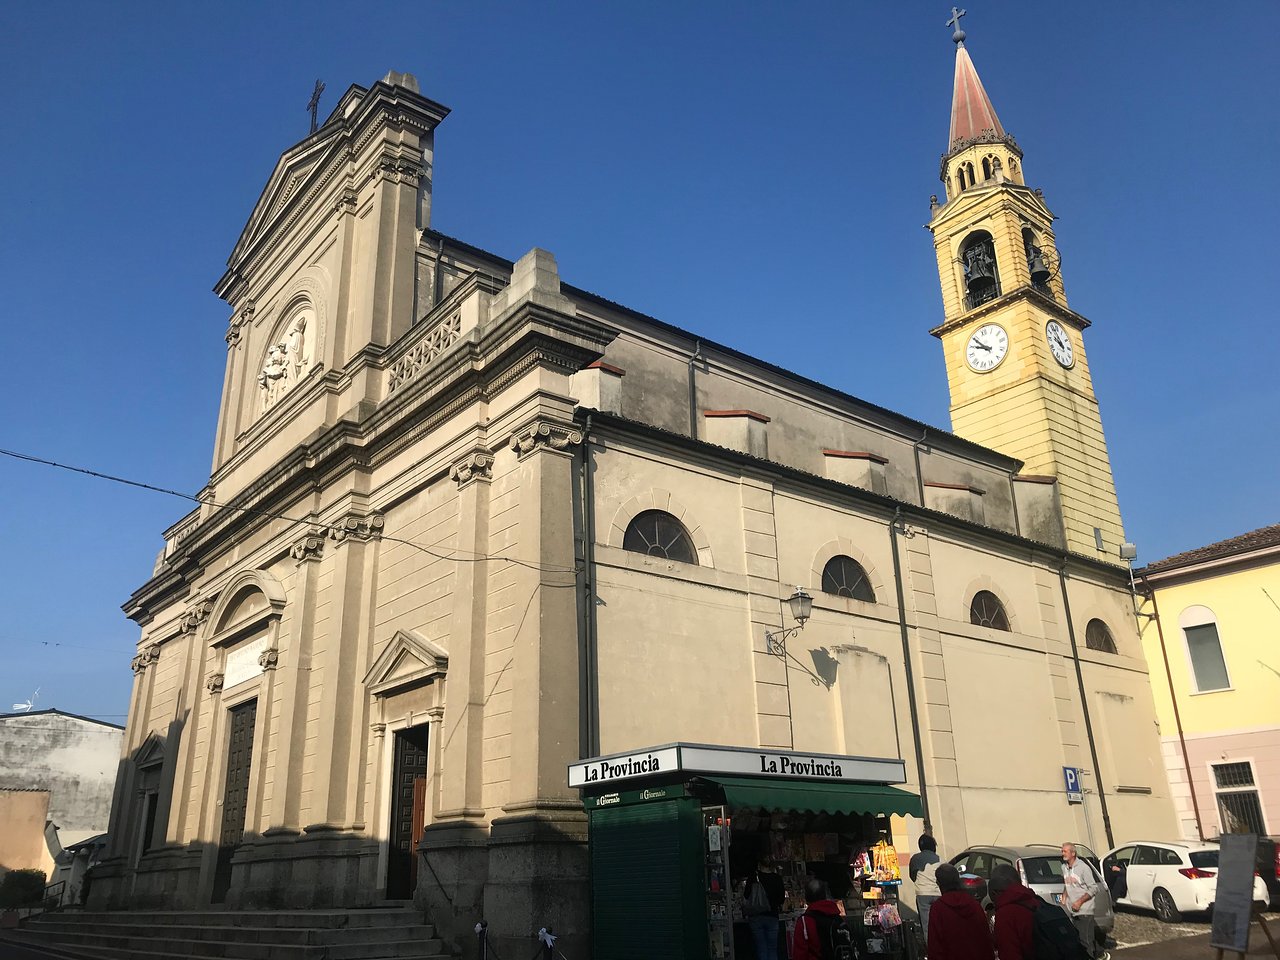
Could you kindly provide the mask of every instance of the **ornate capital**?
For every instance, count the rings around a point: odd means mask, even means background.
[[[252,299],[248,299],[239,314],[238,325],[247,323],[251,321],[255,313],[256,307],[255,303]]]
[[[575,427],[551,421],[539,420],[517,430],[511,439],[510,446],[522,458],[540,449],[563,451],[582,442],[582,432]]]
[[[232,324],[225,335],[225,339],[230,347],[234,347],[238,345],[241,338],[240,325]]]
[[[144,661],[144,665],[148,666],[155,663],[159,660],[161,649],[160,643],[152,643],[147,646],[141,655]]]
[[[279,657],[279,652],[277,648],[270,648],[262,653],[258,659],[259,666],[265,671],[275,669],[278,663]]]
[[[224,683],[224,674],[220,673],[216,673],[209,676],[206,681],[205,686],[210,694],[217,694],[223,689]]]
[[[329,536],[339,543],[353,540],[367,541],[379,538],[385,525],[383,515],[376,513],[365,515],[350,514],[329,529]]]
[[[325,534],[319,530],[313,530],[293,545],[290,551],[291,556],[300,564],[307,561],[320,560],[325,540]]]
[[[334,210],[336,214],[354,213],[357,208],[358,202],[358,195],[353,189],[345,188],[334,203]]]
[[[205,600],[194,605],[190,608],[180,617],[179,623],[180,633],[187,634],[195,632],[203,622],[207,620],[213,608],[213,601]]]
[[[460,488],[474,480],[492,481],[492,468],[494,461],[492,454],[482,450],[477,450],[468,454],[451,468],[450,475]]]
[[[384,736],[386,728],[386,724],[381,722],[371,724],[371,729],[375,737],[380,738]]]
[[[138,674],[142,673],[145,669],[147,665],[146,661],[142,655],[137,655],[131,659],[130,664],[133,673]]]
[[[402,183],[416,186],[422,174],[421,164],[415,160],[408,158],[386,157],[379,163],[376,175],[379,179],[394,183]]]

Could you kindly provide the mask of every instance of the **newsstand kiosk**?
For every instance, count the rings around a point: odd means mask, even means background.
[[[843,906],[865,956],[903,957],[901,923],[897,908],[898,865],[890,840],[890,816],[921,816],[920,797],[891,785],[906,782],[903,760],[798,753],[754,748],[675,743],[577,762],[569,766],[569,785],[582,790],[589,826],[594,960],[754,960],[754,949],[741,904],[744,882],[761,858],[771,861],[785,889],[780,937],[787,936],[805,908],[804,885],[810,877],[823,880]]]

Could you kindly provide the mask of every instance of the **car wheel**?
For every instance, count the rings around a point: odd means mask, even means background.
[[[1170,894],[1162,888],[1157,888],[1152,895],[1152,904],[1158,919],[1166,923],[1175,923],[1181,920],[1181,914],[1177,907],[1175,902]]]

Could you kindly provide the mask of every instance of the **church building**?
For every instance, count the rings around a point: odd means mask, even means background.
[[[415,897],[456,950],[484,917],[503,956],[521,956],[538,927],[553,923],[568,957],[616,955],[591,946],[592,888],[611,882],[594,845],[601,784],[623,790],[675,762],[694,775],[756,762],[725,793],[785,773],[788,791],[866,791],[862,814],[880,814],[902,852],[927,827],[951,853],[971,843],[1084,841],[1098,851],[1134,835],[1171,835],[1176,826],[1121,544],[1122,525],[1086,349],[1089,321],[1068,307],[1050,209],[982,85],[958,28],[951,125],[930,223],[942,290],[941,340],[951,392],[951,433],[565,283],[554,255],[535,248],[513,262],[432,227],[435,131],[449,113],[405,73],[347,90],[327,120],[279,158],[214,289],[230,305],[226,368],[210,478],[199,508],[169,528],[152,576],[124,606],[141,630],[108,859],[96,872],[91,905],[209,909],[356,906]]]

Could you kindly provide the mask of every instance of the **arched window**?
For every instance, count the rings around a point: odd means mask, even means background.
[[[983,590],[978,592],[971,601],[970,612],[970,619],[972,624],[988,627],[1007,632],[1011,630],[1008,618],[1002,603],[992,592]]]
[[[982,161],[982,168],[984,177],[984,181],[992,179],[993,172],[990,157],[984,157]]]
[[[657,510],[648,510],[640,513],[629,524],[624,535],[623,546],[626,550],[660,558],[693,564],[698,564],[697,553],[691,538],[678,519],[665,511]]]
[[[970,309],[994,299],[1001,293],[992,236],[985,231],[980,230],[968,235],[960,249],[960,260],[963,266],[966,295],[966,307]]]
[[[1202,606],[1192,606],[1183,611],[1179,618],[1179,624],[1183,632],[1192,669],[1196,692],[1205,692],[1229,689],[1231,684],[1219,635],[1216,617],[1209,608]]]
[[[1086,628],[1085,637],[1086,645],[1088,649],[1112,654],[1116,654],[1118,651],[1112,634],[1105,622],[1100,619],[1094,618],[1089,621]]]
[[[864,569],[858,562],[847,556],[839,555],[827,562],[822,573],[822,590],[826,593],[867,602],[875,602],[875,595]]]

